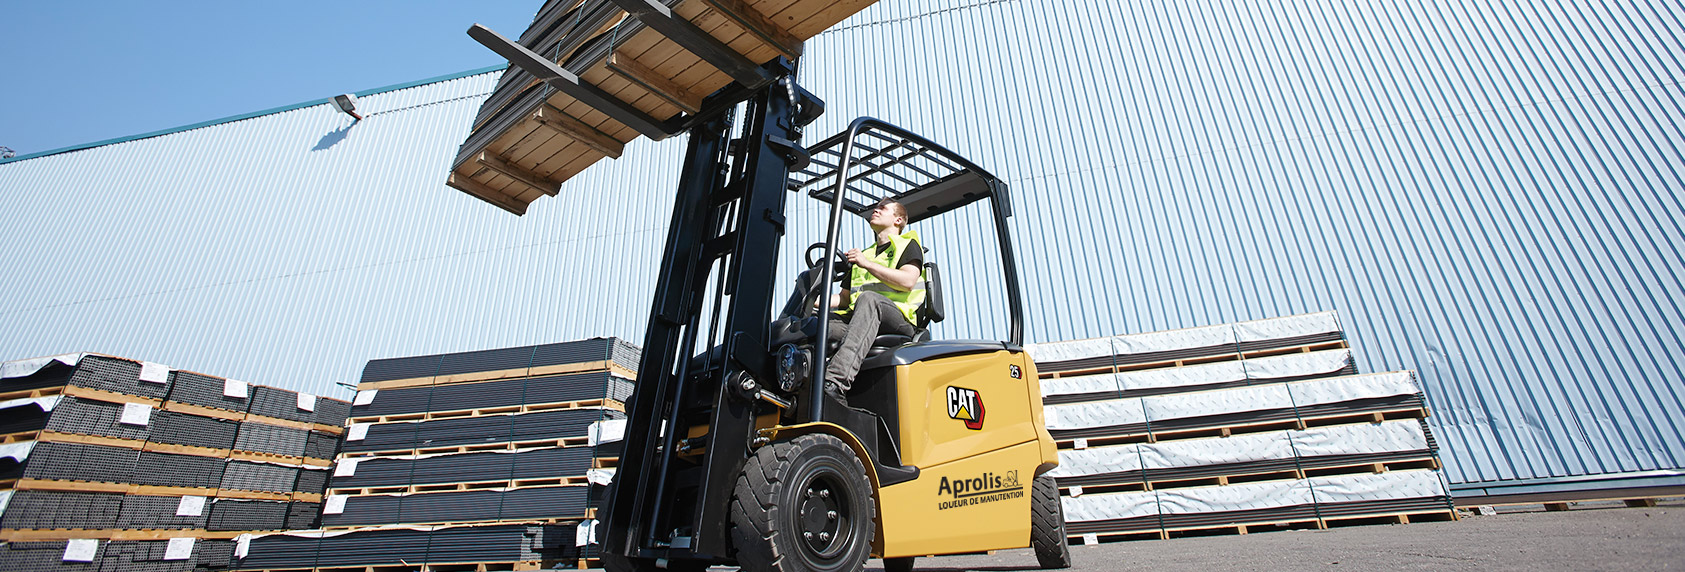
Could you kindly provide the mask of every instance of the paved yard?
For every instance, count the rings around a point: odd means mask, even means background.
[[[1126,542],[1072,547],[1076,571],[1212,572],[1217,571],[1345,570],[1356,571],[1389,570],[1685,570],[1685,501],[1671,500],[1651,508],[1623,508],[1619,503],[1583,505],[1569,512],[1545,512],[1538,507],[1505,510],[1494,516],[1470,516],[1455,522],[1437,522],[1259,533],[1242,536],[1219,536]],[[1012,550],[989,555],[920,558],[916,569],[935,571],[1011,571],[1036,569],[1034,556],[1027,550]],[[881,569],[879,560],[868,561],[868,569]]]

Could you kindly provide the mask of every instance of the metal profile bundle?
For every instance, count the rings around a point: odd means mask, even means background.
[[[104,483],[128,483],[134,474],[141,452],[130,448],[85,444],[48,442],[36,443],[23,464],[22,477],[26,479],[77,481]]]
[[[117,518],[115,525],[105,528],[128,529],[205,529],[210,515],[208,509],[198,511],[198,514],[188,515],[178,514],[183,503],[182,497],[131,495],[123,496],[121,513]]]
[[[62,400],[57,395],[48,397],[23,398],[0,401],[0,435],[38,431],[46,427],[51,410]]]
[[[45,426],[46,430],[69,434],[102,436],[143,441],[149,438],[152,424],[133,424],[121,422],[126,404],[66,396],[58,402]]]
[[[193,570],[201,548],[199,539],[188,539],[192,546],[179,559],[170,557],[168,541],[109,541],[100,560],[101,572],[109,571],[140,572],[189,572]]]
[[[284,527],[281,528],[292,530],[314,529],[318,525],[321,509],[321,503],[315,502],[293,501],[288,506]]]
[[[214,531],[245,531],[286,529],[292,503],[285,501],[230,499],[215,499],[206,508],[209,517],[205,528]]]
[[[233,450],[263,453],[287,457],[304,457],[310,430],[277,426],[250,420],[240,422]]]
[[[295,491],[301,469],[297,467],[266,463],[228,460],[221,481],[221,487],[227,489],[287,494]]]
[[[134,473],[129,481],[136,484],[153,486],[216,489],[224,483],[224,459],[204,456],[175,454],[152,451],[143,451],[138,456]]]
[[[249,393],[244,397],[231,396],[227,394],[228,379],[185,371],[174,371],[170,374],[172,386],[168,396],[169,401],[195,406],[217,409],[239,413],[246,413],[250,404]]]
[[[1061,442],[1061,466],[1052,473],[1064,494],[1068,532],[1093,542],[1099,534],[1123,539],[1148,532],[1160,537],[1186,530],[1234,529],[1280,522],[1323,527],[1333,520],[1408,514],[1455,518],[1438,470],[1437,448],[1425,422],[1426,405],[1412,371],[1360,375],[1335,315],[1330,312],[1235,324],[1031,346],[1043,377],[1044,413],[1049,432]]]
[[[630,394],[632,383],[628,377],[605,371],[588,372],[402,388],[376,390],[368,405],[353,407],[353,421],[390,417],[415,417],[419,414],[471,409],[496,409],[531,404],[569,403],[599,400],[622,401]]]
[[[124,495],[116,494],[23,490],[13,492],[0,517],[0,529],[98,529],[113,528],[118,521],[120,511],[124,501]]]
[[[1034,344],[1027,347],[1043,375],[1166,367],[1235,360],[1276,354],[1305,349],[1331,349],[1345,346],[1345,338],[1334,311],[1231,324],[1101,338]]]
[[[295,487],[295,492],[316,495],[324,494],[329,477],[328,471],[324,468],[309,466],[299,466],[297,473],[297,479]]]
[[[639,353],[635,346],[616,338],[594,338],[586,340],[482,351],[372,360],[366,366],[359,382],[359,390],[409,387],[519,377],[533,377],[584,371],[618,371],[627,374],[635,374]],[[361,405],[353,407],[352,417],[367,416]]]
[[[251,397],[247,411],[255,415],[308,423],[315,422],[316,412],[312,410],[304,410],[299,407],[299,392],[266,386],[252,386]]]
[[[370,525],[499,521],[576,520],[586,518],[593,487],[579,486],[548,486],[528,488],[450,492],[352,496],[345,497],[342,511],[325,510],[321,520],[322,526],[327,528]]]
[[[329,488],[337,491],[348,489],[472,482],[499,482],[523,479],[538,479],[585,474],[592,466],[594,455],[590,447],[558,447],[507,452],[483,452],[458,454],[391,457],[372,457],[342,460],[342,467],[332,478]]]
[[[304,454],[305,458],[330,460],[334,458],[338,451],[341,440],[339,436],[317,431],[310,431],[307,436]]]
[[[362,430],[354,426],[341,447],[343,453],[361,453],[383,451],[399,451],[563,439],[572,437],[583,438],[590,424],[605,418],[624,418],[624,414],[618,411],[595,408],[577,408],[518,414],[502,414],[434,420],[368,424]]]
[[[66,562],[64,558],[68,541],[42,541],[40,542],[13,542],[0,545],[0,572],[100,572],[100,563],[107,547],[106,542],[96,542],[90,562]]]
[[[156,443],[200,447],[209,449],[226,450],[233,448],[240,423],[228,420],[170,411],[157,411],[153,413],[149,441]]]
[[[416,568],[429,565],[470,563],[531,563],[550,568],[555,562],[572,559],[573,527],[554,525],[484,525],[446,527],[394,528],[346,532],[297,532],[256,536],[247,540],[244,558],[237,559],[237,569],[248,570],[293,568],[368,567],[401,565]]]

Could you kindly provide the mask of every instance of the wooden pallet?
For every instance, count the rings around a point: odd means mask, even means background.
[[[70,480],[23,478],[11,483],[11,488],[18,490],[28,490],[89,493],[107,493],[152,496],[196,496],[248,500],[272,500],[277,501],[300,500],[308,502],[320,502],[321,494],[299,492],[280,493],[222,488],[165,486]]]
[[[1215,476],[1149,479],[1141,481],[1066,486],[1060,488],[1062,496],[1070,496],[1074,493],[1091,494],[1124,493],[1196,487],[1214,486],[1282,480],[1296,480],[1314,477],[1355,474],[1377,474],[1395,471],[1428,469],[1437,470],[1441,468],[1441,463],[1436,457],[1419,458],[1367,463],[1358,463],[1310,468],[1300,468],[1246,472]]]
[[[67,386],[57,386],[4,392],[0,392],[0,401],[9,401],[19,399],[28,399],[61,395],[65,390]]]
[[[62,395],[111,403],[125,404],[131,403],[148,405],[156,409],[161,407],[163,399],[145,397],[104,390],[78,386],[64,386]]]
[[[533,525],[576,525],[582,521],[593,517],[584,515],[574,515],[561,517],[541,519],[491,519],[460,521],[430,521],[391,523],[396,526],[419,526],[438,527],[500,525],[526,524]],[[319,526],[319,530],[334,532],[349,532],[367,529],[375,525],[360,524],[356,525],[330,526]],[[594,511],[586,513],[594,516]]]
[[[348,495],[352,496],[452,492],[458,492],[501,489],[518,489],[589,485],[585,476],[569,476],[563,477],[532,479],[513,479],[469,482],[420,484],[351,488],[335,488],[328,491],[328,495]]]
[[[582,409],[607,409],[624,412],[624,404],[616,400],[604,399],[590,399],[565,402],[515,405],[498,407],[434,411],[376,416],[366,416],[349,418],[346,423],[380,423],[426,421],[449,419],[515,415],[547,411]]]
[[[25,431],[0,435],[0,444],[8,444],[31,441],[38,441],[41,431]]]
[[[635,379],[635,374],[630,370],[612,361],[604,360],[591,362],[467,373],[453,375],[410,378],[362,383],[358,384],[357,389],[361,391],[411,388],[438,385],[451,385],[579,373],[605,372],[628,379]]]
[[[308,568],[274,568],[251,570],[249,572],[511,572],[556,569],[559,565],[573,561],[536,561],[514,561],[458,563],[426,563]]]
[[[1426,511],[1395,512],[1320,518],[1300,518],[1280,520],[1266,520],[1198,526],[1163,528],[1137,531],[1092,533],[1067,536],[1071,545],[1086,545],[1143,540],[1204,536],[1243,535],[1254,533],[1287,530],[1321,529],[1382,524],[1406,524],[1418,522],[1443,522],[1459,520],[1456,511],[1448,508]]]

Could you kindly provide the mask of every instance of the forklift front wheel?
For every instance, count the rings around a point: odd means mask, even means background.
[[[1031,519],[1032,525],[1031,544],[1040,566],[1045,569],[1056,569],[1069,568],[1072,564],[1068,545],[1062,504],[1056,482],[1052,476],[1042,475],[1034,478],[1032,489],[1032,510]]]
[[[869,555],[874,535],[875,503],[863,463],[846,443],[831,435],[811,434],[762,447],[747,461],[734,489],[732,509],[732,536],[740,565],[748,572],[823,572],[860,570]]]

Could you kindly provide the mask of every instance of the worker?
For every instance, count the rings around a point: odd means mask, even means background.
[[[851,389],[872,340],[880,334],[914,335],[917,312],[926,295],[922,274],[924,259],[917,232],[907,229],[907,211],[901,203],[884,199],[865,217],[875,237],[875,244],[864,249],[852,249],[843,254],[850,265],[849,282],[830,300],[830,307],[834,309],[828,334],[829,340],[841,342],[826,367],[824,392],[838,400],[847,403],[846,393]],[[811,285],[812,275],[817,269],[812,269],[799,276],[796,292],[784,309],[783,316],[795,316],[800,310],[801,295]]]

